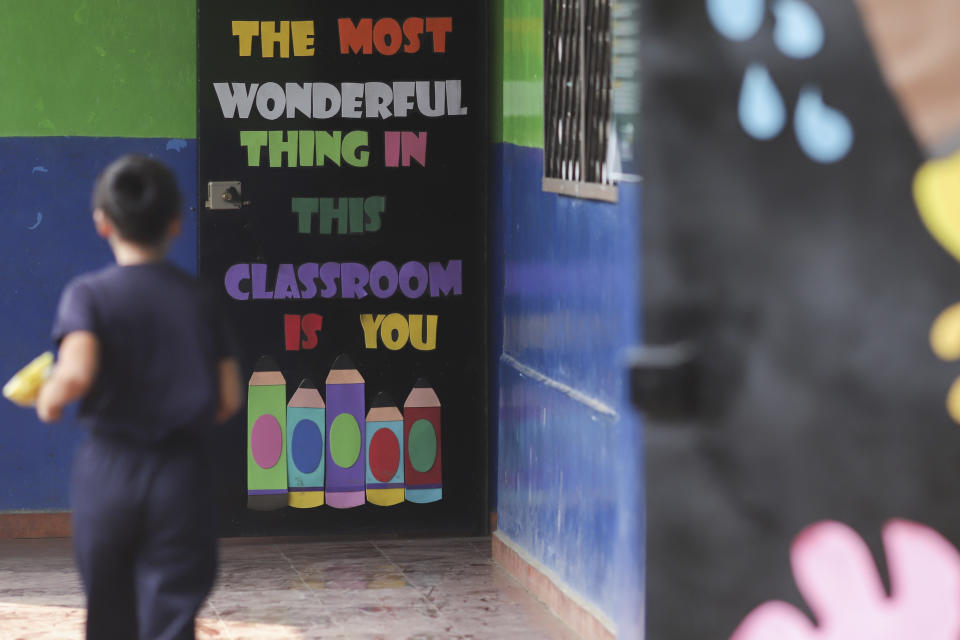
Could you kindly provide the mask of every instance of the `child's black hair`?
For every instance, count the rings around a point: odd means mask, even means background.
[[[93,194],[93,208],[102,210],[113,224],[122,239],[146,246],[155,246],[161,244],[165,238],[170,223],[180,215],[181,197],[174,175],[164,164],[143,155],[125,155],[111,163],[98,177]]]

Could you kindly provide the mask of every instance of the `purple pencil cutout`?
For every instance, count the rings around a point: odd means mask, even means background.
[[[351,508],[365,504],[365,381],[348,356],[341,355],[335,360],[326,380],[326,455],[325,500],[327,505],[337,508]]]

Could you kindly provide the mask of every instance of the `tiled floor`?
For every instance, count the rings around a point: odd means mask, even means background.
[[[424,640],[446,638],[485,639],[572,640],[576,637],[491,560],[490,539],[462,539],[354,542],[288,542],[290,541],[230,540],[222,545],[219,583],[198,620],[198,637],[211,639],[296,640],[339,638]],[[82,592],[73,566],[69,540],[0,540],[0,640],[81,639],[84,616]]]

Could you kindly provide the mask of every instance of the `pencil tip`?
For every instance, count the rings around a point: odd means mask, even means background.
[[[431,388],[431,384],[429,382],[426,378],[420,377],[416,381],[413,388]]]
[[[304,378],[301,382],[298,388],[301,389],[309,389],[316,390],[317,386],[312,379],[308,378]]]
[[[391,397],[387,392],[382,391],[377,394],[372,402],[371,407],[391,407],[396,406]]]
[[[259,358],[254,368],[254,372],[278,371],[279,367],[274,359],[270,356],[264,355]]]
[[[352,360],[349,356],[345,354],[340,354],[334,361],[330,369],[337,370],[348,370],[355,369],[355,366]]]

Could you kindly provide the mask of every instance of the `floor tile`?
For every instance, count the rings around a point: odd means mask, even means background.
[[[219,578],[215,589],[197,618],[197,637],[203,640],[575,640],[575,636],[490,559],[490,539],[482,538],[328,542],[269,540],[229,540],[221,545]],[[85,613],[81,586],[73,566],[72,551],[68,540],[0,540],[0,637],[33,640],[81,638]]]

